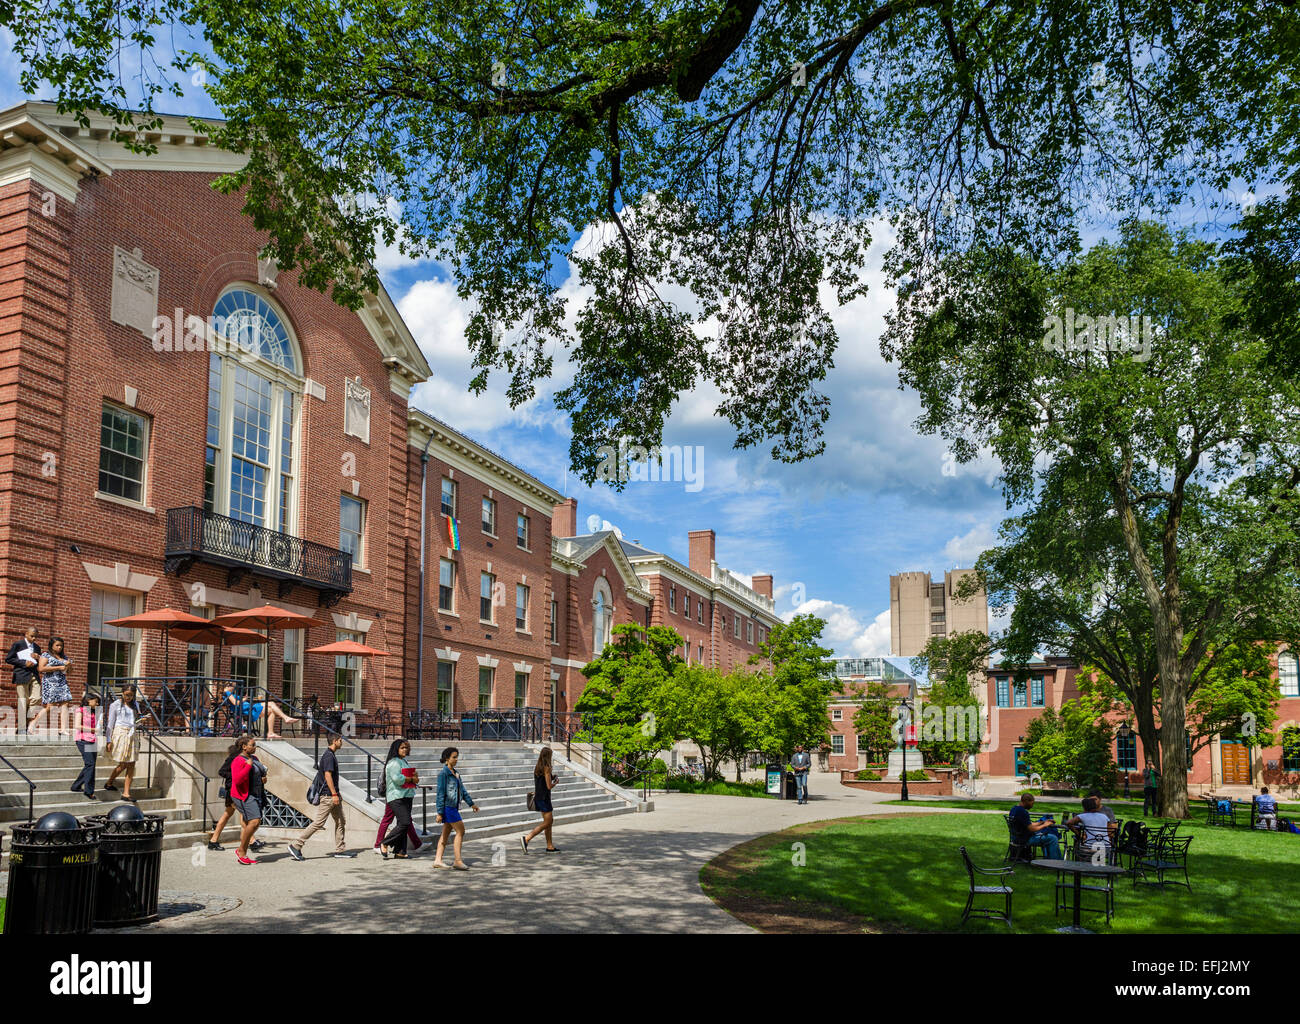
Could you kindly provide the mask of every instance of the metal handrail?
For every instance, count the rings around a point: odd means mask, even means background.
[[[210,728],[209,718],[214,718],[221,705],[218,697],[224,685],[243,686],[243,680],[231,677],[199,676],[130,676],[126,677],[107,677],[100,680],[99,693],[104,715],[124,685],[134,686],[138,703],[144,707],[146,714],[142,716],[152,719],[162,734],[198,735],[206,728]],[[167,726],[167,722],[177,713],[189,723],[180,729]],[[157,704],[146,694],[146,687],[156,688]],[[183,694],[188,700],[182,700],[178,693]]]
[[[204,779],[203,794],[203,809],[202,820],[206,825],[209,820],[208,803],[208,789],[211,779],[196,763],[191,761],[164,742],[152,731],[146,731],[148,745],[147,754],[147,768],[146,789],[150,788],[151,784],[153,760],[153,747],[156,742],[165,751],[191,771],[191,779],[195,772]],[[215,819],[212,823],[215,828]]]
[[[344,742],[365,754],[367,761],[366,802],[373,802],[376,797],[383,797],[377,789],[372,796],[372,763],[380,763],[379,779],[382,784],[384,776],[380,759],[347,736],[340,730],[334,728],[322,721],[320,717],[308,713],[308,709],[300,706],[291,699],[283,698],[276,701],[293,712],[295,717],[304,717],[313,724],[314,742],[313,766],[319,769],[320,755],[319,748],[320,730],[342,738]],[[331,711],[326,713],[342,715],[346,712]]]
[[[34,822],[34,793],[36,786],[25,774],[2,755],[0,755],[0,762],[2,762],[19,776],[29,786],[29,808],[28,823]]]

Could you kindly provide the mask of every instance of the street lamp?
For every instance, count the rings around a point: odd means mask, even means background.
[[[1133,731],[1128,722],[1126,721],[1121,724],[1117,730],[1117,734],[1120,739],[1124,741],[1124,745],[1127,753],[1127,742],[1129,738],[1133,736]],[[1128,766],[1124,766],[1124,799],[1130,798],[1130,779]]]
[[[911,719],[911,704],[905,696],[899,700],[900,714],[899,718],[900,728],[900,739],[902,751],[902,762],[900,775],[901,781],[901,791],[900,800],[909,801],[906,760],[907,744],[907,734]],[[907,711],[906,715],[902,714],[903,710]]]

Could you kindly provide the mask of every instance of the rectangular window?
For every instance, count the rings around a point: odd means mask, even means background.
[[[733,617],[733,636],[735,639],[739,639],[741,631],[741,617],[738,615]]]
[[[669,592],[669,607],[670,611],[676,611],[676,593],[675,586],[670,585]]]
[[[529,518],[522,513],[517,516],[517,547],[524,549],[529,549]]]
[[[221,440],[222,370],[222,357],[215,352],[210,355],[207,421],[205,458],[204,511],[210,513],[216,512],[216,487],[218,454]]]
[[[1137,769],[1137,739],[1136,734],[1132,734],[1127,737],[1116,736],[1116,762],[1119,769],[1131,771]]]
[[[448,559],[440,559],[439,572],[438,609],[444,612],[455,613],[454,600],[456,573],[456,563]]]
[[[89,640],[89,653],[87,661],[87,688],[98,688],[105,679],[129,676],[133,670],[135,645],[137,641],[137,631],[106,625],[107,621],[136,614],[138,601],[134,595],[113,591],[93,589],[91,596]]]
[[[359,568],[364,566],[363,545],[365,518],[365,502],[361,499],[345,494],[340,497],[340,550],[351,554],[354,566]]]
[[[341,702],[345,708],[355,708],[359,705],[362,685],[362,658],[354,655],[336,655],[335,670],[335,702]],[[348,631],[340,630],[336,632],[336,641],[350,640],[364,644],[364,634]]]
[[[1031,692],[1031,706],[1037,707],[1041,707],[1045,705],[1045,689],[1043,676],[1032,677],[1030,682]]]
[[[702,624],[703,620],[704,602],[702,598],[697,603],[697,619],[698,623]]]
[[[106,403],[102,406],[98,491],[143,505],[148,426],[145,417]]]
[[[292,629],[284,631],[284,653],[282,669],[282,681],[281,694],[284,699],[295,703],[301,698],[301,672],[303,629]]]
[[[452,713],[453,703],[454,663],[439,661],[437,665],[437,712],[444,714]]]
[[[491,708],[492,702],[494,668],[483,666],[479,667],[479,681],[478,708],[481,710]]]
[[[1010,707],[1009,688],[1009,679],[1006,677],[996,677],[996,699],[998,707]]]
[[[516,630],[523,631],[528,631],[528,616],[530,588],[519,583],[516,587]]]
[[[515,684],[514,707],[517,709],[523,708],[526,703],[527,696],[528,674],[520,672],[515,672]]]
[[[1028,690],[1027,683],[1023,681],[1016,681],[1012,682],[1014,698],[1014,707],[1028,707]]]
[[[493,499],[484,498],[482,501],[482,532],[494,536],[496,535],[496,503]]]
[[[550,601],[550,641],[553,643],[559,643],[558,630],[558,608],[556,600]]]
[[[1281,696],[1286,697],[1300,696],[1300,677],[1297,670],[1297,659],[1294,653],[1284,651],[1278,658],[1279,685]]]
[[[698,646],[697,651],[698,656],[697,661],[698,664],[703,664],[704,660],[704,646],[701,642]]]
[[[1300,731],[1292,730],[1283,730],[1282,739],[1283,761],[1283,770],[1290,772],[1300,771]]]
[[[292,506],[294,493],[293,460],[294,414],[295,402],[293,393],[285,391],[283,395],[283,403],[281,423],[280,491],[279,510],[279,532],[293,535]]]
[[[844,735],[836,733],[832,735],[832,754],[843,755],[845,750]]]
[[[444,476],[441,480],[441,515],[455,518],[457,505],[457,482]]]
[[[842,721],[843,715],[842,709],[838,708],[834,708],[831,712],[831,716],[832,720],[837,722]]]
[[[485,622],[494,622],[493,615],[493,593],[495,578],[491,573],[481,573],[480,602],[480,621]]]
[[[752,620],[746,620],[746,639],[747,643],[752,644],[754,640],[754,625]]]

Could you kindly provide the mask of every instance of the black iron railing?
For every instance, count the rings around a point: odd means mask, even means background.
[[[225,697],[225,686],[232,686],[237,694],[249,689],[240,679],[232,678],[178,676],[146,677],[103,677],[98,688],[101,704],[101,714],[106,716],[108,707],[118,698],[124,685],[134,686],[139,711],[138,730],[155,730],[165,735],[232,736],[251,730],[254,719],[251,706],[244,708],[242,694],[236,701]]]
[[[315,588],[337,598],[352,591],[352,555],[346,552],[284,533],[191,506],[168,509],[165,544],[166,572],[182,574],[196,561],[219,564]]]
[[[28,812],[28,823],[34,822],[33,810],[34,812],[34,793],[36,786],[26,775],[9,761],[2,755],[0,755],[0,761],[21,778],[24,783],[28,786],[28,797],[29,803]]]
[[[208,821],[215,829],[216,820],[209,818],[208,801],[209,784],[211,780],[193,760],[181,754],[163,741],[152,730],[146,733],[147,748],[146,752],[147,767],[146,789],[151,788],[155,744],[161,748],[170,759],[180,763],[189,774],[192,781],[197,782],[198,777],[203,780],[202,817],[204,828],[208,828]]]

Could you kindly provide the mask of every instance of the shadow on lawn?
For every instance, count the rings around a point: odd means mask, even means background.
[[[964,844],[977,866],[999,867],[1006,849],[1005,824],[986,815],[954,814],[890,819],[861,818],[797,827],[741,845],[719,858],[705,872],[706,889],[725,906],[735,907],[737,897],[749,896],[821,913],[840,911],[888,929],[1006,933],[1003,923],[974,920],[959,924],[968,882],[957,848]],[[1108,927],[1100,915],[1085,915],[1085,923],[1101,932],[1300,932],[1300,839],[1280,835],[1191,826],[1179,833],[1193,836],[1188,862],[1192,887],[1135,885],[1127,875],[1115,879],[1116,916]],[[1068,921],[1054,915],[1055,872],[1020,866],[1012,877],[1014,931],[1049,931]]]

